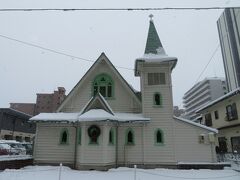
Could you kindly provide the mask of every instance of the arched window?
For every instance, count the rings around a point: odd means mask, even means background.
[[[155,129],[155,145],[163,145],[164,141],[163,131],[161,129],[157,129],[156,131]]]
[[[129,145],[134,145],[134,133],[132,129],[128,129],[126,132],[126,144]]]
[[[68,144],[69,138],[69,134],[67,129],[62,129],[61,133],[60,134],[60,144]]]
[[[155,93],[153,99],[154,97],[154,105],[160,106],[161,104],[162,106],[162,98],[160,93]]]
[[[114,144],[114,130],[111,128],[109,132],[109,144],[112,145]]]
[[[99,75],[94,79],[93,84],[93,96],[94,96],[99,92],[104,97],[113,97],[113,91],[114,85],[112,80],[110,76],[106,74],[101,74]]]

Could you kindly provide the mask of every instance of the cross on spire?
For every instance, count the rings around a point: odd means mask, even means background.
[[[152,20],[153,16],[154,18],[153,14],[150,14],[149,17],[152,22],[153,18]]]
[[[159,38],[158,34],[154,25],[153,19],[152,21],[153,15],[151,14],[149,15],[150,19],[150,23],[148,32],[147,41],[145,49],[145,54],[150,54],[148,53],[155,54],[160,54],[159,50],[163,49],[163,47]],[[161,51],[162,52],[165,50]]]

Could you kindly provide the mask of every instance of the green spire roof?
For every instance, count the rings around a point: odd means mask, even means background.
[[[157,48],[158,49],[163,46],[162,45],[157,32],[152,19],[151,18],[150,23],[148,33],[147,41],[145,49],[145,54],[149,54],[150,53],[154,54],[158,54]]]

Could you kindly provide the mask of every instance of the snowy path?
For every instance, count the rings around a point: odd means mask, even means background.
[[[137,175],[136,180],[178,180],[184,179],[201,180],[207,179],[205,180],[240,180],[240,173],[229,169],[225,170],[181,170],[159,169],[153,169],[149,170],[137,169]],[[96,171],[82,171],[72,170],[66,167],[63,167],[61,175],[61,180],[122,180],[134,180],[134,169],[128,168],[124,168],[112,169],[106,172]],[[59,167],[49,166],[28,166],[23,169],[19,170],[12,170],[8,169],[0,173],[0,180],[59,180]]]

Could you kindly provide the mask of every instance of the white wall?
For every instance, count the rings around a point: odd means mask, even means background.
[[[45,123],[37,123],[37,128],[35,141],[34,152],[34,160],[38,163],[58,163],[62,162],[63,164],[67,163],[68,164],[73,164],[74,162],[74,156],[75,132],[75,128],[68,124]],[[68,145],[64,145],[60,144],[60,134],[63,128],[67,128],[69,133],[69,143]]]
[[[177,162],[215,162],[216,160],[215,148],[215,144],[211,145],[209,141],[208,134],[210,131],[194,126],[178,120],[175,120],[175,134],[176,134],[175,138],[175,142],[176,158]],[[201,134],[205,134],[205,142],[203,143],[199,143],[199,137]]]

